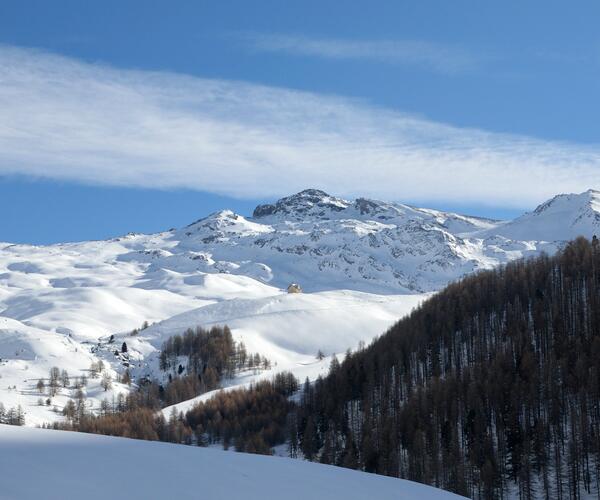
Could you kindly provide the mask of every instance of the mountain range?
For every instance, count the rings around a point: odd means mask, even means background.
[[[343,288],[376,293],[419,293],[437,290],[468,272],[492,267],[519,257],[525,257],[543,251],[551,253],[563,242],[581,235],[591,235],[600,228],[600,193],[592,190],[576,195],[559,195],[513,221],[499,221],[362,198],[351,201],[331,196],[319,190],[310,189],[282,199],[273,204],[258,206],[250,219],[229,211],[215,213],[167,236],[165,241],[176,242],[168,248],[164,246],[148,256],[148,248],[120,257],[136,262],[148,261],[150,270],[222,272],[246,276],[280,287],[297,280],[308,292]]]
[[[273,361],[273,369],[258,373],[244,373],[227,383],[233,387],[272,375],[274,370],[287,369],[301,377],[313,378],[326,370],[332,356],[376,337],[427,297],[463,275],[543,252],[553,253],[567,241],[581,235],[590,237],[600,231],[600,192],[592,190],[579,194],[560,194],[512,221],[501,221],[363,198],[347,200],[311,188],[270,204],[258,206],[249,218],[224,209],[185,227],[151,235],[134,233],[108,240],[38,246],[4,243],[0,245],[0,400],[7,408],[22,404],[30,425],[61,419],[59,411],[72,395],[68,390],[59,391],[50,406],[37,404],[36,380],[47,377],[53,365],[77,375],[84,374],[92,362],[103,360],[114,381],[112,389],[105,391],[98,380],[90,382],[85,391],[91,407],[129,388],[117,381],[125,369],[123,358],[115,355],[115,345],[128,344],[128,367],[135,377],[159,377],[158,353],[165,339],[190,327],[230,324],[235,338]],[[290,282],[299,283],[305,293],[292,295],[284,291]],[[148,327],[130,336],[146,322]],[[321,360],[315,357],[318,351],[325,353]]]

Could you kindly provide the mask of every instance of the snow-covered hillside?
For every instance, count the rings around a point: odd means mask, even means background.
[[[274,365],[272,370],[240,373],[234,380],[225,381],[224,386],[232,388],[249,384],[262,378],[272,378],[274,371],[291,371],[302,381],[307,377],[312,380],[327,373],[333,355],[338,355],[341,359],[348,348],[355,348],[361,342],[367,343],[394,323],[400,317],[408,313],[424,299],[425,295],[406,295],[382,296],[350,291],[333,291],[308,294],[283,294],[262,299],[232,299],[181,314],[150,327],[139,334],[129,344],[133,350],[143,349],[149,345],[158,349],[165,339],[184,330],[188,325],[229,325],[235,338],[244,342],[250,352],[266,353]],[[158,350],[151,351],[146,350],[145,363],[139,375],[143,376],[150,373],[160,377],[158,366]],[[188,409],[196,402],[210,398],[211,392],[175,406],[179,413]],[[315,357],[319,350],[326,356],[320,360]],[[172,406],[163,411],[168,419]]]
[[[3,500],[76,499],[97,500],[111,499],[143,500],[163,498],[190,499],[210,499],[243,498],[247,500],[262,500],[266,498],[349,500],[363,500],[369,498],[403,500],[425,499],[436,500],[458,500],[462,497],[414,482],[291,459],[225,452],[218,450],[60,431],[20,428],[0,425],[0,464],[1,478],[0,495]]]
[[[25,415],[26,425],[36,425],[63,419],[55,410],[61,410],[68,400],[76,396],[76,378],[88,374],[91,363],[97,361],[97,357],[90,351],[89,346],[81,344],[67,336],[26,325],[16,320],[0,316],[0,401],[6,409],[15,408],[21,405]],[[51,403],[47,404],[48,391],[40,391],[35,387],[39,379],[48,380],[50,369],[55,366],[67,370],[70,376],[69,384],[70,388],[61,388],[55,396],[51,398]],[[87,406],[99,407],[102,399],[127,391],[126,387],[115,382],[109,391],[104,391],[100,384],[101,378],[88,380],[87,386],[82,388],[87,400]],[[113,379],[117,378],[114,370],[107,364],[106,372],[111,374]]]
[[[487,232],[491,236],[498,235],[515,240],[562,241],[571,240],[583,235],[589,237],[600,232],[600,191],[589,190],[580,194],[564,194],[558,195],[537,207],[533,212],[525,214],[510,222]]]
[[[329,358],[316,362],[315,353],[340,354],[381,333],[430,293],[462,275],[542,251],[553,253],[564,241],[580,234],[590,237],[600,229],[600,192],[590,191],[577,195],[561,195],[509,223],[366,199],[344,200],[316,190],[307,190],[269,205],[260,205],[249,218],[223,210],[180,229],[152,235],[132,234],[110,240],[40,246],[0,244],[0,401],[7,407],[22,404],[28,425],[59,418],[55,412],[77,391],[72,387],[61,388],[48,406],[37,406],[41,395],[34,386],[53,366],[69,371],[71,378],[89,374],[90,363],[104,360],[114,381],[129,363],[134,376],[157,375],[156,351],[168,336],[190,327],[229,323],[237,340],[243,340],[250,351],[262,353],[276,365],[270,372],[244,373],[226,384],[237,385],[287,368],[302,378],[325,371]],[[90,379],[85,389],[89,404],[95,407],[128,387],[115,383],[105,392],[98,379]],[[294,295],[284,293],[289,282],[298,282],[306,293]],[[125,340],[129,347],[128,360],[114,354]],[[152,325],[133,338],[128,334],[146,321]]]

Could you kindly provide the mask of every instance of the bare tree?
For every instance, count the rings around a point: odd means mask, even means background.
[[[111,375],[107,372],[104,372],[102,378],[101,383],[101,387],[106,391],[111,388],[112,388],[112,379]]]
[[[70,383],[70,379],[67,371],[63,369],[61,373],[61,382],[63,387],[65,388],[69,387]]]
[[[54,397],[57,393],[59,388],[60,371],[58,367],[52,367],[50,371],[49,378],[49,393],[50,397]]]
[[[69,419],[73,419],[76,413],[76,406],[73,400],[71,399],[70,398],[63,409],[63,415],[67,417]]]

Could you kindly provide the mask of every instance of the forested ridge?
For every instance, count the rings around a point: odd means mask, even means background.
[[[342,363],[333,363],[329,376],[306,387],[294,419],[297,431],[291,441],[292,449],[310,459],[423,482],[475,498],[504,498],[515,494],[518,498],[579,499],[586,493],[600,496],[600,250],[597,240],[577,239],[554,257],[543,256],[470,276],[445,288],[365,349],[347,355]]]

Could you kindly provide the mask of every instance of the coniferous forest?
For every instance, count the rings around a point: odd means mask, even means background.
[[[367,348],[347,355],[341,364],[333,363],[330,374],[313,385],[306,385],[295,420],[299,450],[309,459],[422,482],[475,498],[505,498],[511,494],[519,498],[578,499],[587,494],[600,495],[600,248],[596,239],[590,242],[580,237],[554,257],[544,256],[471,276],[447,287],[397,324]]]

